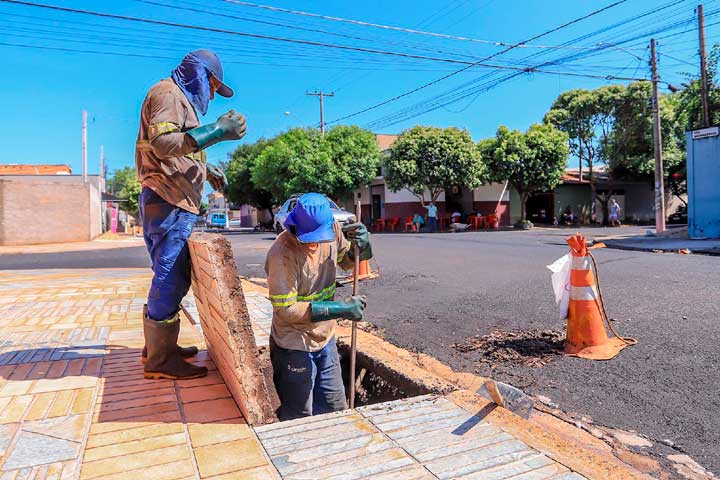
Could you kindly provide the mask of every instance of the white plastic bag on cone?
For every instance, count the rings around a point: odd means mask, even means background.
[[[570,294],[570,283],[571,261],[572,255],[568,253],[546,267],[552,272],[551,279],[556,301],[559,307],[560,315],[560,319],[566,319],[568,314],[568,309]]]

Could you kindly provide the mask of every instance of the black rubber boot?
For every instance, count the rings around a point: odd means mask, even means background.
[[[148,356],[144,368],[144,377],[148,379],[188,379],[202,377],[207,375],[207,368],[196,366],[185,361],[180,355],[177,348],[177,341],[180,327],[179,316],[175,316],[173,320],[156,321],[145,315],[143,322],[144,332]]]
[[[178,351],[181,357],[186,358],[190,358],[198,354],[199,351],[197,347],[193,346],[188,347],[184,347],[177,345]],[[141,356],[142,358],[142,363],[145,363],[147,360],[147,347],[144,345]],[[144,305],[144,316],[147,317],[147,305]]]

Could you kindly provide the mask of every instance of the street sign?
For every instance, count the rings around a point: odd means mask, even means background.
[[[711,137],[720,135],[720,127],[711,127],[692,131],[692,138],[693,140]]]

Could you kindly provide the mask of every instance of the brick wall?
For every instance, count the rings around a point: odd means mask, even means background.
[[[101,208],[100,195],[96,185],[78,183],[58,182],[26,178],[22,180],[0,179],[0,245],[21,245],[86,241],[91,240],[100,234],[100,215]]]
[[[190,237],[189,245],[192,262],[192,284],[206,344],[220,373],[248,423],[252,425],[269,423],[276,420],[272,407],[272,401],[256,344],[241,284],[234,261],[230,244],[222,235],[214,234],[195,233]]]

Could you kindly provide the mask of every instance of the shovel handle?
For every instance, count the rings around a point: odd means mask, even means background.
[[[353,320],[351,330],[351,343],[350,366],[349,401],[349,405],[352,410],[355,406],[355,389],[356,367],[357,345],[357,323]],[[353,290],[353,296],[357,296],[359,293],[359,278],[360,256],[359,247],[355,241],[353,248],[354,252]],[[358,200],[356,207],[356,222],[361,222],[361,204]]]

